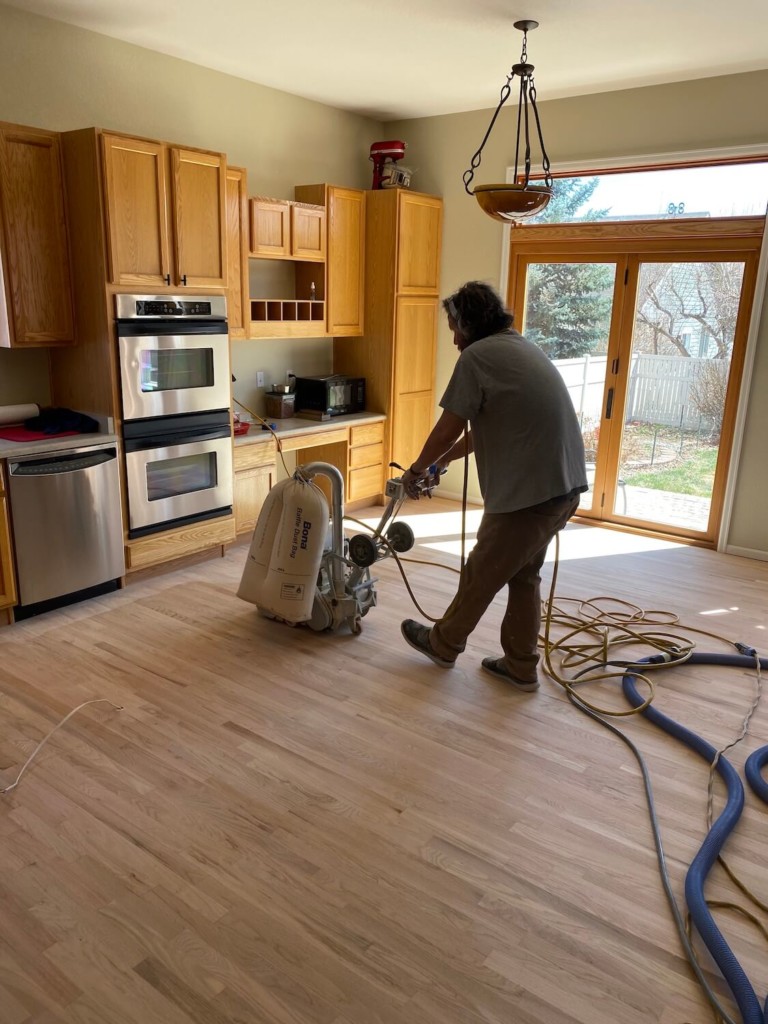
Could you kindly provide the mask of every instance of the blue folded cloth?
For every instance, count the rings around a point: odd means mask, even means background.
[[[30,430],[51,435],[66,432],[76,431],[83,434],[88,433],[98,432],[100,428],[98,421],[87,415],[65,408],[50,407],[41,409],[39,414],[24,421],[24,427]]]

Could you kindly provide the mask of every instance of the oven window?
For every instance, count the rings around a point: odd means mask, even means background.
[[[217,483],[216,452],[209,452],[170,459],[164,459],[148,463],[146,467],[148,501],[154,501],[176,497],[189,493],[215,487]]]
[[[214,385],[214,364],[212,348],[174,349],[145,349],[140,352],[140,384],[142,393],[152,393],[165,391],[186,390],[194,388],[209,387]]]

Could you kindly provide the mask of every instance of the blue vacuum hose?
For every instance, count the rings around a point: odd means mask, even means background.
[[[713,824],[687,872],[685,883],[685,897],[694,924],[730,989],[745,1024],[768,1024],[768,999],[762,1010],[757,996],[743,969],[719,929],[709,909],[704,894],[704,888],[708,874],[737,823],[744,805],[744,790],[739,774],[722,755],[718,760],[716,770],[725,783],[727,790],[727,804]],[[711,765],[717,755],[717,749],[704,739],[650,705],[641,714],[695,751]],[[732,655],[693,653],[685,664],[704,664],[755,669],[756,654],[749,648],[741,648],[750,654]],[[761,775],[761,769],[768,761],[768,746],[764,746],[750,756],[745,767],[750,786],[761,799],[768,803],[768,784]],[[636,685],[637,676],[628,671],[623,678],[623,692],[632,706],[638,707],[645,702]],[[668,659],[662,654],[639,660],[636,665],[658,664]],[[768,670],[768,659],[760,658],[761,670]]]

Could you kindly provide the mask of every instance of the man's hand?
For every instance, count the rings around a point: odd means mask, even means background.
[[[425,473],[416,474],[411,467],[402,474],[401,480],[406,494],[410,499],[418,500],[420,496],[420,490],[419,485],[420,481],[424,479]]]

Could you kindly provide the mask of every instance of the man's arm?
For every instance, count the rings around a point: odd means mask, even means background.
[[[464,458],[474,451],[473,432],[469,431],[459,439],[438,461],[439,466],[444,467],[453,461]]]
[[[425,443],[419,456],[410,467],[410,471],[416,478],[425,474],[431,465],[446,461],[445,457],[450,456],[447,461],[451,461],[459,455],[458,451],[454,453],[456,447],[464,455],[463,434],[467,422],[448,410],[443,410],[442,415],[433,428]],[[467,439],[468,451],[473,450],[470,445],[471,433]],[[462,443],[457,444],[460,438]]]

